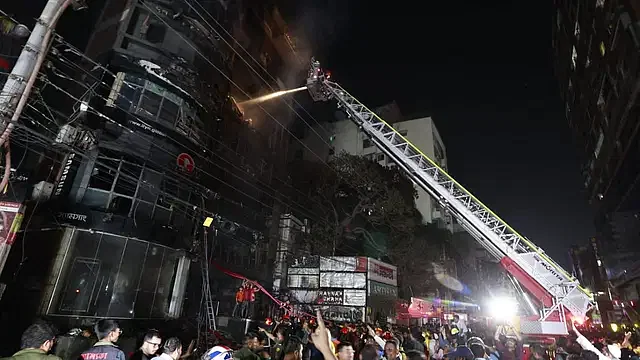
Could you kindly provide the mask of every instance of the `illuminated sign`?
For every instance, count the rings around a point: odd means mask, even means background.
[[[396,267],[374,259],[368,259],[368,279],[374,281],[390,285],[397,286],[397,269]]]

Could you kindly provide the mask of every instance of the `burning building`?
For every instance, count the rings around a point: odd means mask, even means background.
[[[264,29],[247,35],[249,53],[233,45],[239,29],[249,26],[248,21],[268,22],[264,15],[278,13],[275,8],[249,2],[240,6],[238,1],[192,4],[184,2],[106,0],[84,53],[58,37],[48,58],[46,84],[57,104],[48,108],[54,121],[45,127],[39,114],[33,114],[34,126],[17,132],[15,136],[37,136],[40,141],[23,161],[34,165],[27,198],[26,228],[17,238],[2,277],[8,285],[4,303],[22,303],[25,313],[88,321],[103,317],[130,319],[169,319],[198,312],[200,304],[200,270],[191,265],[203,242],[209,242],[209,257],[221,265],[257,280],[266,280],[275,255],[278,221],[268,223],[269,218],[280,218],[279,200],[272,194],[274,177],[284,170],[287,159],[288,134],[272,125],[256,129],[237,107],[230,91],[234,87],[245,90],[238,64],[256,51],[273,45],[274,32]],[[211,288],[218,300],[233,302],[234,280],[222,274],[212,277]],[[265,63],[265,76],[278,77],[286,64],[284,60],[278,68]],[[201,226],[206,218],[213,218],[216,230],[205,237]]]

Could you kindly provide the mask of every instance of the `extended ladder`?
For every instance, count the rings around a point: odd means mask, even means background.
[[[519,234],[457,182],[433,161],[412,144],[390,125],[361,103],[335,82],[329,81],[322,71],[319,62],[313,60],[307,81],[307,88],[312,98],[317,101],[337,100],[339,108],[367,134],[380,150],[388,156],[417,183],[453,215],[456,219],[487,251],[500,260],[503,266],[529,291],[542,303],[542,309],[536,321],[521,321],[521,331],[526,334],[567,334],[565,312],[569,311],[573,317],[583,319],[593,304],[592,295],[560,266],[544,253],[544,251]]]
[[[215,315],[215,310],[210,288],[209,269],[207,238],[208,238],[206,229],[204,229],[203,253],[200,257],[201,262],[202,282],[202,290],[204,298],[204,303],[206,315],[207,329],[210,330],[217,330]]]

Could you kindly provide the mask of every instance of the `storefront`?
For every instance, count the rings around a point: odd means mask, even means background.
[[[296,310],[301,313],[311,313],[319,308],[325,318],[335,321],[356,322],[367,320],[380,320],[387,321],[387,317],[392,317],[394,301],[397,297],[397,269],[393,266],[367,257],[328,257],[310,256],[298,260],[288,268],[288,281],[289,297]]]

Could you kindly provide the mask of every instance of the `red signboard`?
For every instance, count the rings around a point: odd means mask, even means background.
[[[16,234],[22,222],[23,214],[19,212],[21,205],[20,203],[8,202],[0,202],[0,217],[3,226],[0,232],[0,244],[5,243],[9,245],[12,245],[15,239]]]
[[[179,168],[186,172],[190,173],[194,171],[195,167],[195,163],[193,159],[189,154],[185,153],[181,153],[177,158],[177,164]]]

